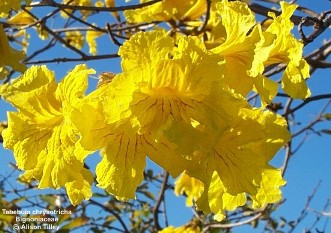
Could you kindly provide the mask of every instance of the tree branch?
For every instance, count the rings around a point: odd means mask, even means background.
[[[204,227],[202,231],[205,232],[210,232],[210,229],[217,228],[223,229],[232,228],[244,225],[252,222],[261,217],[266,207],[259,211],[257,211],[257,212],[254,216],[245,220],[238,222],[226,224],[216,223],[215,225],[215,223],[208,225],[205,227]]]
[[[301,129],[295,133],[292,134],[292,138],[293,138],[299,135],[307,130],[312,128],[316,123],[320,122],[323,118],[323,114],[327,108],[331,103],[331,99],[330,99],[321,110],[320,112],[314,120],[310,122],[307,126]]]
[[[40,2],[42,3],[30,5],[36,7],[44,7],[46,6],[59,8],[61,10],[67,9],[76,10],[97,11],[95,12],[117,12],[129,10],[139,9],[144,7],[149,6],[162,1],[163,0],[155,0],[143,3],[135,4],[127,6],[110,7],[106,7],[86,6],[74,5],[64,4],[58,3],[52,0],[48,0],[44,1]]]
[[[249,3],[248,5],[251,10],[257,14],[264,16],[269,18],[268,13],[271,12],[275,13],[278,16],[282,13],[278,11],[261,5],[259,4],[253,3]],[[302,20],[303,17],[294,15],[291,18],[291,20],[294,24],[299,25]],[[313,26],[314,24],[312,22],[308,21],[303,23],[302,22],[302,26]]]
[[[102,55],[90,56],[86,55],[80,58],[65,58],[67,57],[60,58],[56,58],[48,60],[30,61],[24,63],[29,65],[32,64],[54,63],[67,62],[73,62],[86,61],[97,60],[114,58],[118,58],[120,56],[117,54],[105,54],[107,55]]]
[[[158,215],[160,211],[159,210],[161,204],[164,200],[164,195],[167,188],[167,184],[169,176],[169,173],[166,171],[164,171],[164,177],[163,181],[159,194],[159,196],[155,205],[153,209],[153,215],[155,227],[157,231],[158,231],[162,229],[159,223],[159,220]]]
[[[323,95],[318,95],[311,97],[308,98],[303,102],[297,106],[291,109],[287,109],[289,110],[284,114],[282,115],[284,116],[288,116],[286,115],[292,114],[299,109],[311,102],[320,100],[325,99],[331,99],[331,94],[321,94]]]

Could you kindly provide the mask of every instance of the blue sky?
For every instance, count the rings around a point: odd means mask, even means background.
[[[296,232],[300,232],[311,225],[315,219],[314,210],[319,211],[323,210],[326,201],[331,198],[331,158],[330,147],[331,135],[325,135],[321,137],[314,134],[307,135],[305,144],[301,148],[291,159],[285,177],[287,184],[283,189],[284,203],[275,214],[280,217],[283,216],[295,220],[305,206],[307,201],[307,197],[311,194],[316,186],[320,184],[315,196],[308,207],[312,210],[309,215],[299,226]],[[170,217],[169,223],[175,225],[185,224],[189,218],[191,213],[190,209],[182,208],[185,201],[183,198],[176,198],[171,193],[167,202],[169,206],[168,212]],[[313,95],[320,94],[330,93],[331,87],[331,71],[326,70],[320,70],[313,74],[308,83]],[[313,120],[316,114],[327,101],[320,101],[311,104],[309,107],[301,109],[298,113],[296,120],[304,123]],[[94,68],[99,74],[105,71],[120,72],[119,59],[111,60],[88,62],[88,66]],[[329,10],[331,9],[331,2],[326,0],[318,0],[314,1],[306,0],[298,0],[297,3],[318,12]],[[3,149],[0,145],[0,174],[6,176],[11,171],[7,168],[9,163],[15,163],[11,152]],[[68,70],[73,68],[75,64],[71,63],[66,64],[65,63],[47,65],[50,69],[55,71],[56,75],[59,79],[63,77]],[[331,35],[330,28],[319,37],[321,38],[304,48],[305,55],[323,43],[323,39],[330,39]],[[0,121],[6,121],[6,111],[14,110],[7,104],[0,99]],[[108,38],[104,38],[99,41],[100,44],[99,49],[107,51],[116,52],[116,50],[111,47]],[[276,166],[281,166],[284,158],[284,153],[281,151],[272,162]],[[245,226],[234,230],[234,232],[247,232],[252,229]],[[318,128],[331,129],[331,121],[316,127]],[[96,81],[92,77],[90,80],[92,86],[96,86]],[[331,232],[331,223],[328,224],[326,232]],[[327,112],[331,113],[331,108],[329,107]],[[327,211],[331,211],[330,207]],[[94,156],[95,160],[98,157]]]

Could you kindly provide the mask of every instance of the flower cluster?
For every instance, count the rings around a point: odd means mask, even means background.
[[[309,66],[302,56],[303,44],[294,37],[291,33],[294,24],[289,20],[297,6],[284,2],[280,2],[282,14],[277,16],[272,12],[269,13],[270,18],[269,25],[265,24],[261,25],[256,22],[254,13],[249,8],[245,2],[238,1],[218,0],[211,0],[210,16],[207,23],[207,28],[203,39],[208,49],[222,57],[225,64],[225,78],[228,85],[237,92],[245,96],[252,90],[259,93],[263,104],[270,103],[277,93],[278,89],[278,83],[264,76],[263,72],[267,66],[282,63],[286,65],[281,84],[284,91],[293,98],[299,98],[303,99],[310,96],[310,92],[305,81],[309,76]],[[156,21],[167,21],[172,22],[178,20],[182,23],[188,25],[198,25],[204,23],[199,19],[207,11],[206,1],[197,0],[193,1],[187,1],[187,4],[182,5],[182,3],[174,0],[165,0],[156,4],[137,10],[130,10],[125,12],[125,16],[129,22],[136,23]]]
[[[302,57],[302,44],[291,35],[290,31],[293,26],[289,19],[296,6],[281,2],[282,14],[278,16],[270,14],[272,21],[268,27],[263,27],[255,21],[254,15],[243,1],[212,1],[210,22],[206,24],[207,30],[203,40],[200,35],[188,36],[177,33],[170,34],[162,29],[136,33],[120,47],[118,54],[121,58],[122,72],[113,76],[88,95],[84,96],[88,75],[94,72],[82,64],[72,70],[58,85],[55,81],[54,74],[45,67],[32,67],[10,85],[2,88],[1,95],[19,110],[8,114],[8,128],[3,131],[4,146],[13,150],[19,168],[26,171],[24,177],[28,180],[37,179],[41,188],[49,187],[56,188],[65,187],[72,203],[76,204],[91,196],[92,173],[84,167],[84,158],[94,151],[101,150],[102,159],[95,170],[97,185],[122,200],[134,199],[136,189],[142,181],[147,157],[169,172],[174,177],[181,176],[176,182],[175,192],[179,195],[185,192],[188,205],[196,204],[198,209],[207,213],[214,213],[217,220],[223,220],[226,211],[233,210],[251,200],[252,208],[258,208],[281,199],[280,187],[285,184],[280,170],[268,164],[276,152],[290,140],[286,120],[274,113],[261,108],[252,107],[244,97],[251,91],[259,92],[263,104],[270,102],[277,92],[278,84],[263,75],[264,69],[271,64],[285,63],[286,67],[282,79],[283,90],[292,97],[305,98],[310,94],[304,80],[308,77],[308,65]],[[147,8],[126,12],[129,21],[133,21],[142,9],[147,12],[142,16],[157,20],[198,20],[207,9],[205,1],[189,1],[185,4],[177,4],[177,1],[165,0]],[[138,22],[150,19],[138,18]]]

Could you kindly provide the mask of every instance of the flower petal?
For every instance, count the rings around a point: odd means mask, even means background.
[[[24,52],[15,50],[11,47],[10,47],[8,39],[1,23],[0,28],[0,67],[10,66],[15,70],[20,72],[24,72],[26,70],[26,66],[22,63],[20,61],[24,59],[26,56]]]
[[[256,195],[252,196],[251,197],[253,201],[252,207],[255,209],[260,208],[267,204],[268,203],[274,203],[278,201],[282,198],[280,187],[286,184],[286,181],[282,178],[281,171],[270,166],[270,167],[267,168],[263,170],[262,179],[259,190],[258,191]]]
[[[282,77],[282,86],[283,90],[293,98],[305,99],[309,97],[311,93],[305,81],[310,75],[309,72],[309,66],[307,62],[303,59],[302,59],[299,64],[298,66],[297,66],[291,62],[288,65]]]
[[[128,71],[132,69],[138,69],[141,67],[146,67],[146,65],[151,63],[155,60],[168,57],[169,53],[173,50],[173,40],[170,36],[166,36],[166,32],[163,30],[158,30],[150,32],[140,32],[131,37],[130,40],[126,41],[123,45],[119,50],[118,54],[121,56],[122,60],[121,64],[123,71]]]
[[[124,200],[135,198],[135,191],[137,187],[143,180],[143,173],[146,163],[145,161],[146,157],[143,147],[144,142],[143,137],[136,134],[131,134],[126,131],[124,131],[120,134],[115,135],[109,142],[106,148],[102,150],[102,161],[97,166],[96,170],[98,186],[106,190],[110,193],[116,196],[117,199]]]
[[[96,72],[92,69],[87,69],[87,65],[77,65],[74,69],[70,71],[58,85],[56,92],[56,96],[59,101],[68,101],[71,105],[75,101],[82,98],[87,88],[87,78],[89,74],[93,74]]]

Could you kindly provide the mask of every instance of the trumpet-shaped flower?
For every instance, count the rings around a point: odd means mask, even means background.
[[[132,198],[136,187],[141,181],[144,167],[146,154],[153,160],[169,171],[175,177],[185,170],[185,160],[181,155],[176,153],[178,146],[170,137],[166,137],[162,132],[178,124],[193,129],[190,123],[193,119],[211,127],[219,121],[226,125],[227,121],[226,116],[236,104],[225,103],[230,99],[236,100],[229,91],[222,94],[223,87],[218,77],[221,73],[222,69],[219,63],[219,56],[208,53],[199,40],[190,37],[181,39],[176,49],[171,38],[162,31],[156,31],[147,33],[139,33],[124,44],[119,53],[122,58],[123,73],[115,76],[111,83],[102,86],[87,97],[79,111],[73,114],[72,119],[82,135],[82,145],[89,150],[104,147],[102,161],[97,168],[97,177],[99,185],[120,198]],[[224,97],[224,104],[213,118],[213,96]],[[131,187],[127,185],[121,185],[122,179],[118,174],[130,181]],[[90,116],[90,114],[98,114],[89,122],[81,116]],[[118,190],[114,187],[123,187]]]
[[[206,212],[211,212],[215,214],[214,218],[218,221],[222,221],[225,217],[225,211],[232,211],[239,207],[244,205],[247,202],[247,194],[244,192],[236,194],[233,194],[227,191],[225,186],[217,172],[214,172],[212,176],[211,182],[209,186],[207,191],[198,199],[197,203],[197,207]],[[263,169],[262,174],[262,178],[261,182],[257,184],[257,193],[253,195],[248,195],[253,201],[251,207],[255,209],[264,207],[267,203],[274,203],[281,200],[282,196],[281,194],[280,187],[286,183],[281,176],[281,171],[270,166]]]
[[[246,195],[256,196],[263,184],[266,190],[278,191],[281,184],[264,184],[264,170],[271,169],[268,163],[274,155],[289,139],[285,120],[273,113],[251,108],[244,98],[234,93],[223,82],[224,67],[220,56],[207,51],[203,44],[195,37],[181,37],[175,47],[173,40],[162,31],[153,31],[134,35],[121,47],[119,53],[122,58],[123,73],[116,75],[111,82],[102,85],[88,96],[72,114],[72,120],[81,133],[81,144],[87,151],[102,148],[102,160],[97,166],[97,184],[120,199],[133,198],[136,187],[142,181],[146,155],[152,160],[168,171],[174,177],[185,171],[188,176],[198,179],[194,184],[200,184],[199,188],[190,191],[188,205],[193,199],[197,199],[198,208],[204,211],[219,214],[242,205],[246,202]],[[187,192],[194,187],[184,174],[178,183],[177,193]],[[269,198],[262,199],[261,195],[256,200],[260,205],[277,200]],[[225,204],[217,203],[218,193],[226,196]],[[130,185],[123,185],[123,176]],[[216,181],[223,185],[214,185]],[[232,203],[227,199],[236,200]]]
[[[276,16],[274,13],[270,12],[269,15],[273,20],[272,22],[266,30],[266,31],[275,35],[276,37],[268,58],[265,62],[265,65],[275,64],[280,63],[284,63],[288,65],[283,75],[282,80],[282,84],[283,90],[293,98],[299,98],[304,99],[310,96],[310,91],[307,86],[305,81],[309,76],[309,66],[305,60],[302,57],[303,44],[294,37],[291,33],[293,27],[293,23],[289,20],[291,16],[297,7],[297,5],[291,5],[285,2],[280,2],[282,13],[280,16]]]
[[[302,52],[303,44],[296,39],[291,33],[294,24],[289,19],[297,7],[281,1],[282,14],[278,16],[271,12],[269,15],[273,20],[263,32],[261,26],[256,24],[254,15],[245,2],[223,0],[219,3],[215,3],[212,8],[211,15],[211,19],[208,25],[210,29],[209,38],[206,42],[207,46],[212,52],[224,56],[225,64],[225,73],[224,78],[228,85],[237,92],[245,96],[249,91],[254,90],[260,94],[263,105],[272,101],[276,94],[278,89],[277,83],[270,79],[262,75],[265,67],[274,64],[285,63],[287,66],[282,78],[282,84],[283,90],[293,98],[306,98],[311,94],[306,84],[305,80],[309,75],[309,66],[302,57]]]
[[[128,22],[133,23],[139,23],[155,21],[167,21],[172,19],[175,20],[193,20],[197,19],[205,13],[207,8],[207,3],[203,0],[184,1],[168,0],[164,0],[154,4],[140,9],[132,10],[128,10],[124,12],[124,14]],[[142,0],[141,3],[149,2],[149,0]]]
[[[79,203],[84,199],[88,199],[92,195],[90,187],[93,179],[92,174],[84,166],[84,160],[88,152],[79,147],[78,137],[78,133],[71,121],[69,117],[72,109],[82,97],[87,87],[87,75],[94,72],[92,70],[88,70],[83,64],[73,69],[57,86],[53,72],[49,71],[45,66],[34,66],[30,68],[20,77],[2,91],[2,97],[18,109],[18,112],[8,112],[8,128],[4,130],[3,134],[4,142],[4,147],[13,150],[18,168],[26,171],[24,175],[27,180],[35,179],[39,181],[39,188],[59,188],[65,186],[71,202],[75,205]]]
[[[281,194],[280,187],[286,183],[282,178],[279,170],[268,165],[268,162],[279,148],[287,142],[290,136],[285,127],[286,123],[284,119],[276,116],[270,112],[263,112],[256,110],[243,109],[240,114],[244,118],[238,118],[238,121],[232,127],[221,134],[213,145],[210,156],[205,157],[203,167],[200,171],[187,170],[185,174],[176,183],[175,192],[188,194],[187,204],[190,204],[194,200],[201,211],[215,213],[215,219],[220,221],[225,217],[224,212],[233,210],[246,203],[248,194],[254,201],[252,207],[257,208],[261,207],[268,203],[273,203],[281,199]],[[201,170],[206,174],[202,174]]]
[[[186,175],[177,181],[175,189],[176,194],[184,192],[188,197],[187,204],[191,204],[194,199],[198,209],[207,213],[211,212],[215,214],[215,219],[221,221],[225,216],[225,211],[230,211],[245,204],[249,195],[253,201],[252,208],[258,208],[263,206],[268,203],[273,203],[281,199],[281,194],[280,187],[285,184],[278,169],[271,167],[268,163],[279,148],[289,140],[290,136],[286,128],[286,121],[282,118],[270,112],[263,112],[257,109],[252,109],[242,108],[236,121],[232,122],[232,127],[226,130],[208,137],[211,145],[209,151],[196,151],[196,154],[209,152],[209,156],[202,156],[203,160],[198,165],[193,163],[199,159],[198,155],[192,158],[191,164],[187,170]],[[193,189],[192,183],[197,184]],[[211,141],[212,137],[215,141]]]
[[[24,72],[26,68],[26,66],[19,62],[25,58],[25,56],[24,52],[18,51],[10,47],[6,34],[1,24],[0,26],[0,63],[1,73],[5,72],[6,68],[4,67],[8,66],[12,67],[15,71]]]

